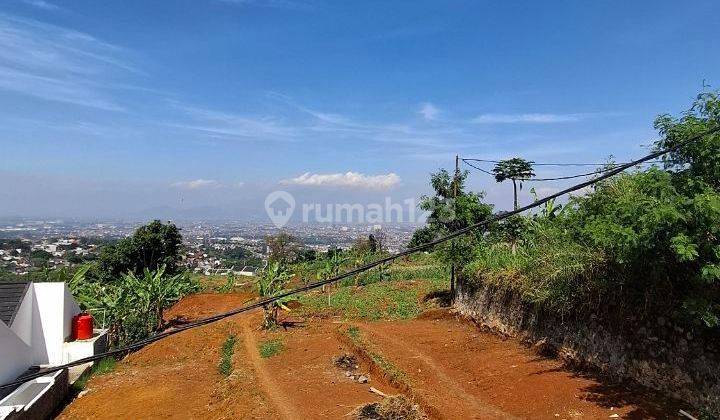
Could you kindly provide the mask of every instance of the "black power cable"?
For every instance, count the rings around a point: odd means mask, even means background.
[[[464,163],[471,167],[494,177],[495,175],[493,172],[489,171],[474,165],[474,164],[469,163],[466,159],[461,159]]]
[[[192,322],[181,327],[158,334],[122,348],[117,349],[91,356],[62,365],[52,367],[36,373],[26,375],[12,382],[0,385],[0,389],[18,386],[25,382],[60,370],[109,357],[126,353],[139,349],[151,343],[186,330],[204,325],[224,319],[234,315],[256,309],[289,296],[321,287],[321,286],[336,282],[405,256],[428,249],[491,223],[499,221],[542,205],[561,196],[581,189],[613,176],[629,168],[664,155],[689,143],[699,140],[705,136],[720,132],[720,124],[716,127],[696,135],[669,148],[657,151],[631,162],[626,163],[601,174],[596,178],[577,184],[538,200],[533,203],[508,212],[495,215],[485,220],[455,231],[445,236],[424,244],[416,246],[371,262],[336,276],[327,279],[314,282],[301,287],[284,292],[274,296],[262,299],[252,304]]]
[[[598,169],[592,172],[585,173],[566,176],[541,178],[519,178],[515,180],[525,182],[533,182],[550,181],[572,179],[595,175],[611,169],[619,164],[607,163],[608,169]],[[476,159],[461,159],[464,163],[471,167],[489,175],[494,176],[496,175],[492,172],[484,169],[467,162],[470,161],[475,161],[492,162]],[[537,164],[533,163],[533,165],[574,166],[589,165],[591,164]],[[655,164],[663,161],[651,161],[643,163],[650,164]]]
[[[517,179],[515,180],[525,182],[532,181],[548,181],[568,179],[578,178],[597,174],[603,171],[594,171],[594,172],[553,178],[530,178]],[[493,172],[486,170],[468,162],[466,159],[461,159],[464,163],[471,167],[489,175],[494,176],[496,175]]]
[[[532,166],[603,166],[614,163],[609,162],[603,163],[542,163],[532,162]],[[498,160],[494,160],[471,158],[464,158],[461,160],[468,161],[473,161],[487,163],[497,163],[502,162]],[[664,161],[660,160],[658,161],[649,161],[643,163],[664,163]]]

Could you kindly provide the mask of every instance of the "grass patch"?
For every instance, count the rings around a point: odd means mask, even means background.
[[[214,274],[210,275],[198,274],[192,274],[192,277],[200,284],[201,290],[199,291],[206,293],[233,293],[238,291],[242,291],[250,289],[254,283],[256,277],[242,277],[231,275],[220,275]]]
[[[227,338],[222,347],[221,352],[221,356],[220,361],[218,366],[218,370],[222,375],[226,377],[230,375],[233,370],[232,361],[232,357],[234,353],[234,347],[236,343],[236,339],[235,335],[230,334]]]
[[[350,326],[347,331],[347,335],[354,341],[359,340],[360,338],[360,329],[356,326]]]
[[[399,384],[407,384],[407,377],[404,371],[399,368],[380,354],[372,350],[371,346],[363,336],[360,330],[357,326],[349,326],[345,333],[349,338],[355,347],[364,353],[383,373],[390,381]]]
[[[88,381],[93,375],[97,375],[101,376],[112,372],[115,370],[117,362],[113,357],[105,357],[99,361],[89,370],[83,373],[78,379],[72,386],[73,390],[78,392],[85,389]]]
[[[112,357],[105,357],[98,362],[92,369],[93,373],[97,375],[102,375],[113,372],[115,369],[117,364],[116,360]]]
[[[372,361],[382,370],[385,375],[391,382],[396,383],[407,383],[407,377],[404,371],[403,371],[385,358],[381,355],[377,353],[370,351],[368,353]]]
[[[602,269],[604,261],[595,249],[589,249],[561,233],[554,234],[539,230],[533,234],[538,236],[537,243],[543,244],[523,243],[518,245],[514,254],[509,244],[503,243],[486,244],[477,248],[473,259],[464,269],[464,276],[481,283],[504,288],[518,292],[526,302],[566,313],[584,303],[590,303],[590,299],[605,288],[602,284]]]
[[[434,266],[415,269],[411,267],[402,267],[391,275],[390,280],[378,282],[358,287],[341,287],[331,291],[329,302],[326,294],[319,292],[308,294],[300,297],[304,312],[309,315],[315,313],[337,315],[341,315],[346,319],[378,320],[382,319],[397,320],[414,318],[425,309],[424,297],[429,294],[444,289],[448,287],[448,277],[439,273],[443,272]],[[433,275],[422,278],[422,273]]]
[[[284,347],[282,340],[278,339],[273,339],[262,342],[259,346],[259,353],[262,358],[269,358],[277,355],[283,351]]]

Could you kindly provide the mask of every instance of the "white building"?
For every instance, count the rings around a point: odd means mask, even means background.
[[[105,350],[105,331],[96,329],[93,339],[70,342],[72,317],[82,312],[65,284],[60,282],[50,283],[27,283],[0,283],[0,356],[0,384],[12,382],[31,368],[55,366],[83,358]],[[11,418],[25,418],[38,415],[38,407],[49,407],[54,404],[59,403],[67,390],[67,375],[50,374],[21,385],[9,394],[7,390],[0,390],[0,419]],[[59,377],[64,383],[56,383]],[[58,388],[66,390],[59,393]],[[51,396],[53,401],[47,401]]]

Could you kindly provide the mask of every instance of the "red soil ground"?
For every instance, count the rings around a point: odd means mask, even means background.
[[[621,385],[608,385],[594,378],[569,371],[556,359],[539,356],[513,340],[505,340],[492,334],[481,332],[471,323],[456,318],[444,311],[410,321],[356,324],[385,357],[407,373],[420,397],[437,411],[451,418],[490,418],[494,417],[547,418],[609,418],[615,415],[621,418],[667,418],[669,413],[679,412],[652,393],[630,389]]]
[[[388,394],[401,393],[380,375],[370,374],[370,383],[362,384],[345,375],[345,371],[334,366],[332,359],[353,350],[337,331],[347,329],[347,324],[325,320],[317,320],[288,330],[269,333],[258,330],[260,312],[236,315],[224,321],[177,334],[155,343],[125,358],[113,373],[92,378],[88,384],[88,392],[67,406],[60,417],[68,419],[113,418],[343,418],[357,406],[381,398],[369,391],[370,385]],[[677,413],[677,409],[657,404],[655,396],[605,384],[598,380],[578,375],[564,369],[558,361],[540,357],[513,340],[503,340],[491,334],[479,332],[473,325],[457,319],[443,311],[407,322],[353,323],[380,354],[403,371],[414,394],[434,417],[458,419],[477,418],[546,418],[559,419],[582,418],[668,418],[664,413]],[[237,307],[252,297],[246,294],[200,294],[185,298],[165,314],[167,318],[194,319]],[[231,333],[238,337],[233,360],[233,373],[225,379],[218,371],[221,345]],[[270,338],[280,338],[284,344],[284,352],[267,359],[260,358],[257,345]],[[370,372],[373,368],[360,358],[358,373]]]

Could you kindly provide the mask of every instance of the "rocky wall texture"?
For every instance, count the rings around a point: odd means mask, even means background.
[[[603,374],[616,378],[630,378],[641,384],[668,394],[720,418],[720,337],[708,333],[697,327],[681,326],[662,316],[650,320],[637,318],[631,314],[622,314],[600,307],[582,314],[561,317],[524,302],[515,291],[460,279],[455,304],[460,313],[471,318],[479,324],[496,332],[521,339],[574,364],[600,370]]]

